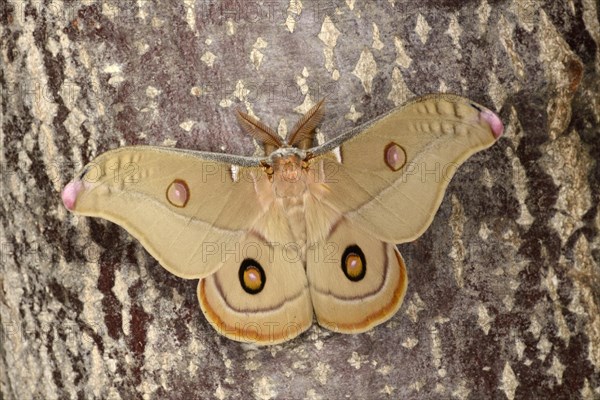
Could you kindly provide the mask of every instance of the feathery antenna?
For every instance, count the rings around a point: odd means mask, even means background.
[[[284,142],[275,131],[251,116],[241,111],[237,110],[237,118],[240,124],[245,131],[256,139],[262,142],[265,146],[270,145],[279,148],[284,146]]]
[[[314,130],[322,118],[324,113],[324,99],[322,99],[305,114],[297,123],[289,136],[287,141],[289,145],[294,146],[303,143],[309,142],[308,147],[313,139],[313,134]],[[298,146],[302,148],[306,146]]]

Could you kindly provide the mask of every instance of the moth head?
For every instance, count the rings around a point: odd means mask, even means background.
[[[241,111],[237,110],[237,117],[240,124],[247,133],[256,139],[263,143],[265,155],[268,156],[280,149],[287,149],[291,148],[305,150],[312,147],[314,140],[315,129],[322,118],[324,111],[324,99],[322,99],[307,112],[296,124],[285,140],[284,140],[271,128],[262,123],[255,118]]]
[[[296,148],[283,148],[275,151],[269,156],[270,164],[272,167],[272,171],[270,178],[273,184],[276,196],[281,198],[290,197],[297,197],[302,195],[306,189],[306,174],[304,170],[304,159],[303,155],[304,151]]]
[[[281,175],[281,179],[288,182],[295,182],[299,180],[301,175],[302,165],[302,158],[297,154],[293,154],[281,155],[277,152],[272,155],[276,155],[272,159],[272,163],[275,174]]]

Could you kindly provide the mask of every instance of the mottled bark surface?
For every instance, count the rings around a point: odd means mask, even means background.
[[[600,246],[599,242],[600,70],[598,5],[595,0],[525,1],[292,0],[288,1],[73,1],[35,2],[8,0],[1,8],[2,178],[0,307],[1,325],[0,398],[9,399],[193,399],[272,399],[404,398],[433,399],[600,399]],[[316,327],[285,345],[262,348],[243,345],[218,336],[203,317],[196,300],[196,282],[176,278],[163,269],[122,228],[102,220],[75,217],[62,207],[59,191],[82,165],[103,151],[125,144],[151,144],[250,155],[258,148],[238,127],[233,111],[241,107],[283,132],[318,99],[327,95],[327,112],[320,130],[327,139],[387,111],[415,95],[441,91],[462,94],[500,113],[507,133],[494,147],[475,156],[459,170],[430,229],[416,242],[399,245],[408,267],[410,283],[404,305],[393,319],[366,334],[349,336],[332,333]]]

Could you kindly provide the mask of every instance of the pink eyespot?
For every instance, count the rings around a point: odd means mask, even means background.
[[[172,182],[167,189],[166,196],[170,204],[177,207],[181,208],[185,207],[188,201],[190,196],[190,192],[188,186],[185,181],[177,179]]]
[[[504,127],[502,122],[498,116],[490,110],[485,109],[480,112],[480,118],[484,120],[489,124],[495,139],[497,139],[503,135]]]
[[[77,198],[79,194],[83,189],[83,183],[79,180],[73,180],[66,185],[61,194],[61,197],[64,205],[70,212],[74,209]]]
[[[384,152],[384,160],[388,167],[393,171],[397,171],[401,169],[405,165],[407,160],[407,156],[405,150],[401,146],[394,142],[391,142],[385,147]]]

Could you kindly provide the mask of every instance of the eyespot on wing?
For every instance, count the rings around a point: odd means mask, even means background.
[[[485,109],[481,111],[479,115],[481,119],[485,121],[489,124],[493,134],[496,139],[500,138],[503,134],[504,128],[503,124],[499,117],[493,112],[489,110]]]
[[[64,205],[69,211],[73,211],[75,207],[77,198],[79,194],[83,189],[83,183],[79,180],[73,180],[66,185],[61,194],[61,197]]]

